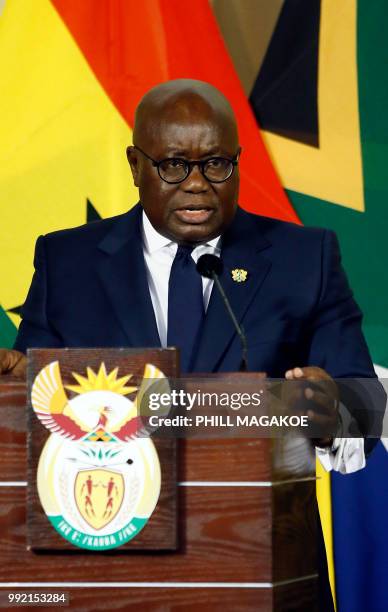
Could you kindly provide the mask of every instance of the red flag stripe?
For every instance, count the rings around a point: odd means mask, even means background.
[[[207,0],[197,0],[187,6],[179,0],[143,0],[139,2],[129,2],[125,0],[82,0],[51,0],[105,91],[129,125],[133,126],[134,111],[141,96],[151,87],[165,80],[177,78],[189,78],[200,79],[211,83],[221,90],[231,102],[237,117],[243,152],[241,163],[241,204],[246,210],[291,221],[299,221],[284,192],[267,153],[254,117],[224,44],[213,14]]]

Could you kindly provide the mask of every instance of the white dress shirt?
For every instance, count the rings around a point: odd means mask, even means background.
[[[360,436],[359,438],[346,438],[338,437],[334,439],[332,446],[329,450],[316,447],[316,454],[325,470],[328,471],[334,470],[343,474],[352,473],[361,469],[366,465],[364,446],[364,438]],[[350,432],[353,428],[350,424],[355,419],[341,402],[339,408],[339,413],[342,424],[342,429]]]
[[[143,212],[143,251],[147,272],[148,283],[159,335],[162,347],[167,347],[168,297],[168,287],[171,268],[179,245],[160,234],[152,225],[144,211]],[[343,473],[350,473],[358,470],[365,466],[364,443],[363,438],[336,438],[333,443],[332,449],[324,449],[316,448],[316,454],[326,471],[334,470]],[[219,236],[193,249],[191,256],[196,263],[201,255],[208,253],[220,256],[221,252],[221,237]],[[210,279],[202,278],[203,287],[204,307],[206,312],[214,282]]]
[[[168,287],[171,268],[177,251],[178,245],[155,230],[143,210],[143,251],[146,265],[148,282],[151,298],[155,315],[159,336],[162,347],[167,347],[168,298]],[[193,249],[191,256],[196,264],[199,257],[206,253],[217,255],[219,256],[221,252],[220,246],[221,238],[217,237],[208,242],[200,245]],[[212,279],[202,278],[204,305],[205,313],[208,306],[212,289],[214,282]]]
[[[336,438],[333,443],[332,447],[334,452],[316,447],[316,455],[326,471],[334,470],[344,474],[353,473],[365,467],[366,463],[364,448],[364,438]]]

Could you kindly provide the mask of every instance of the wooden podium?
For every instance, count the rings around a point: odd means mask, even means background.
[[[299,438],[293,441],[264,439],[191,439],[178,441],[177,483],[178,517],[176,550],[152,551],[118,549],[104,552],[90,552],[79,549],[58,551],[34,551],[26,547],[26,384],[8,376],[0,378],[0,447],[2,462],[0,494],[0,585],[2,589],[27,592],[48,589],[69,593],[71,610],[109,610],[240,611],[315,611],[317,594],[315,463],[308,441]]]

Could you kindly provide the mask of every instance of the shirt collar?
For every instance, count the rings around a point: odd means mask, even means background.
[[[156,251],[165,247],[178,244],[159,233],[153,226],[147,216],[144,209],[142,214],[143,236],[143,241],[146,251],[151,254]],[[219,236],[197,246],[209,246],[215,249],[215,248],[220,247],[220,241],[221,237]]]
[[[166,246],[173,244],[171,240],[160,234],[153,226],[149,220],[143,209],[142,217],[143,225],[143,239],[144,245],[148,253],[152,253]]]

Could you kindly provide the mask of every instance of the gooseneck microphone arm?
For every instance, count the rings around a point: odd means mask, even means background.
[[[222,260],[217,256],[209,254],[205,254],[198,259],[197,266],[197,270],[201,275],[213,280],[221,296],[226,309],[232,321],[236,331],[240,339],[242,347],[242,357],[239,370],[243,372],[248,370],[248,353],[247,340],[242,326],[239,324],[228,299],[218,277],[223,268]]]
[[[215,271],[213,271],[211,276],[220,293],[225,306],[228,313],[233,323],[237,333],[240,339],[242,347],[242,358],[240,366],[240,371],[248,371],[248,355],[247,340],[243,328],[239,324],[233,311],[223,288]]]

